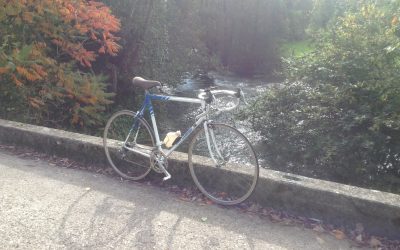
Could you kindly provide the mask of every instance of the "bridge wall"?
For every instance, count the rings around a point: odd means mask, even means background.
[[[400,239],[400,195],[346,185],[271,170],[261,169],[260,178],[256,191],[251,199],[263,206],[284,210],[298,215],[310,217],[338,225],[354,228],[356,223],[362,223],[367,231],[375,234],[387,236],[396,239]],[[100,168],[108,167],[102,144],[102,138],[10,121],[0,119],[0,144],[6,144],[34,148],[35,150],[92,164]],[[187,163],[187,155],[183,153],[174,153],[169,161],[169,169],[173,177],[170,181],[180,185],[193,185]]]

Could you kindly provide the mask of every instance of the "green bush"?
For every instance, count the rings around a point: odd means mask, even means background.
[[[285,60],[286,83],[280,86],[273,87],[264,93],[245,114],[263,137],[269,154],[269,163],[273,167],[311,176],[316,176],[342,182],[376,187],[385,185],[387,190],[400,191],[400,38],[400,27],[397,15],[399,8],[385,8],[364,2],[357,12],[347,13],[332,27],[316,35],[316,50],[302,57]]]

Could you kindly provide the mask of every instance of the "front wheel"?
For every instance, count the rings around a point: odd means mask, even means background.
[[[216,123],[208,123],[205,128],[200,128],[194,135],[189,145],[188,158],[189,166],[192,177],[198,188],[210,199],[218,204],[227,205],[234,205],[244,201],[251,195],[255,188],[258,180],[259,172],[259,167],[257,157],[252,146],[246,137],[236,129],[228,125]]]
[[[150,158],[133,152],[132,149],[138,150],[147,154],[150,155],[155,145],[154,137],[147,122],[143,119],[135,116],[137,115],[133,111],[124,110],[116,113],[109,119],[106,125],[103,137],[103,143],[106,155],[109,162],[112,167],[121,177],[132,180],[139,180],[145,177],[151,170],[150,162]]]

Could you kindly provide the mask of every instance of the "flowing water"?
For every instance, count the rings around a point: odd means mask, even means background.
[[[252,99],[267,89],[270,84],[261,79],[255,79],[242,78],[231,76],[225,76],[214,73],[209,73],[207,77],[188,77],[180,84],[174,88],[167,91],[171,94],[176,96],[197,97],[201,90],[210,87],[216,87],[219,89],[225,89],[236,90],[238,87],[242,89],[248,101]],[[160,134],[161,140],[167,132],[179,130],[183,133],[194,123],[196,115],[200,113],[199,105],[182,103],[168,102],[166,104],[165,117],[161,118],[165,121],[160,127]],[[249,139],[257,152],[259,159],[260,166],[265,167],[265,158],[268,156],[264,153],[260,135],[251,129],[251,125],[245,121],[240,121],[234,117],[234,112],[223,112],[225,113],[211,115],[212,120],[229,124],[235,127]],[[232,100],[231,98],[222,99],[221,97],[218,104],[224,107],[230,105]],[[187,144],[185,144],[179,149],[185,152],[187,148]]]

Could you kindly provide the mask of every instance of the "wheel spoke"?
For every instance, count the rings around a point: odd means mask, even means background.
[[[240,203],[249,197],[254,189],[258,179],[259,166],[256,155],[249,141],[237,130],[230,126],[222,124],[212,124],[212,131],[210,143],[211,148],[208,148],[206,133],[203,128],[196,132],[190,144],[188,157],[190,170],[193,178],[196,184],[205,195],[212,200],[220,204],[229,205]],[[213,156],[218,164],[214,164]]]
[[[150,159],[135,153],[123,147],[136,148],[136,143],[146,147],[149,149],[154,147],[154,138],[148,124],[143,119],[135,118],[135,113],[128,111],[120,111],[113,115],[107,123],[104,133],[103,142],[107,158],[110,164],[119,175],[125,178],[133,180],[138,180],[144,178],[149,172],[151,170],[150,165]],[[132,127],[137,128],[131,131]],[[138,123],[134,126],[133,126],[134,122]],[[120,157],[121,154],[125,157]]]

